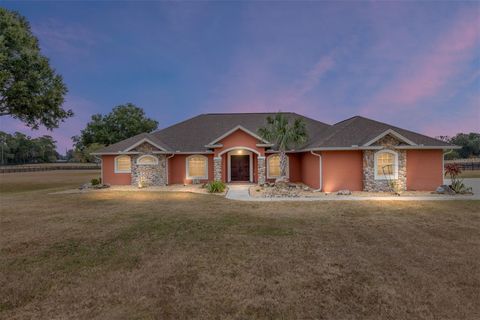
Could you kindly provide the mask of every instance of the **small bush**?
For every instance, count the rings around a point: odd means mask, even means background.
[[[449,164],[445,166],[445,176],[449,175],[451,180],[451,183],[450,188],[456,193],[461,194],[465,194],[472,193],[472,188],[470,187],[465,186],[463,182],[463,179],[459,179],[458,177],[462,172],[462,171],[461,167],[457,164],[452,163],[454,164]]]
[[[101,184],[101,180],[100,178],[98,179],[94,178],[90,180],[92,181],[91,182],[92,186],[96,186]]]
[[[221,181],[215,181],[208,183],[206,186],[208,192],[211,193],[220,193],[225,191],[226,185]]]

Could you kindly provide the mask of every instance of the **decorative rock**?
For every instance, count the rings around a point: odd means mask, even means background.
[[[337,195],[350,195],[352,194],[350,190],[344,189],[346,190],[339,190],[337,193]]]
[[[91,183],[87,183],[82,185],[78,188],[81,190],[83,190],[88,189],[92,187],[92,184]]]
[[[435,192],[439,194],[445,194],[454,195],[455,193],[455,191],[451,189],[451,187],[447,185],[442,185],[438,187]]]

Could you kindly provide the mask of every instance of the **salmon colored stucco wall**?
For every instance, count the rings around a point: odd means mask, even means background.
[[[317,190],[320,186],[320,171],[319,158],[316,156],[308,152],[299,154],[301,169],[301,181],[308,186]]]
[[[363,190],[363,160],[361,151],[327,151],[321,153],[322,157],[323,187],[323,191],[328,192],[332,192],[344,189],[347,189],[353,191],[359,191]]]
[[[300,153],[288,153],[287,155],[289,163],[289,180],[296,183],[298,182],[302,182],[302,167],[301,162],[302,154]],[[276,180],[274,179],[267,179],[268,182],[273,182]],[[266,154],[267,159],[268,161],[268,157],[272,154]],[[266,166],[268,165],[266,161]],[[267,169],[265,172],[267,173]]]
[[[168,180],[168,184],[188,184],[192,183],[192,180],[186,178],[186,158],[192,154],[177,154],[168,160],[168,169],[169,175]],[[211,154],[204,155],[208,158],[208,180],[199,180],[202,182],[212,181],[214,178],[214,168],[213,155]]]
[[[407,150],[407,190],[428,191],[434,190],[439,186],[443,184],[443,150]]]
[[[215,155],[217,155],[223,151],[233,147],[247,147],[252,149],[256,151],[263,156],[265,148],[261,147],[257,147],[256,144],[259,143],[256,138],[247,133],[242,130],[238,129],[217,143],[224,145],[220,148],[215,149]]]
[[[115,166],[114,165],[114,158],[117,156],[111,155],[103,155],[102,158],[102,177],[103,183],[111,185],[131,185],[131,173],[115,173],[114,170]]]

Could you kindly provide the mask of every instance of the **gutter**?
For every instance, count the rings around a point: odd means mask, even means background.
[[[317,192],[318,192],[322,190],[323,186],[322,171],[322,156],[318,154],[313,151],[310,151],[311,154],[318,157],[319,159],[319,188],[315,190],[312,191]]]
[[[102,185],[104,183],[103,170],[103,161],[102,157],[98,157],[97,155],[92,154],[95,158],[100,160],[101,170],[101,181]]]

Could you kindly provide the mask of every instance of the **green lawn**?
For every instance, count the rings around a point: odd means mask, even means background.
[[[77,194],[48,194],[52,191],[76,186],[97,176],[97,172],[70,172],[66,171],[0,175],[0,216],[0,318],[9,319],[338,319],[478,319],[480,310],[480,201],[416,202],[301,202],[247,203],[230,201],[217,196],[184,193],[112,192]]]

